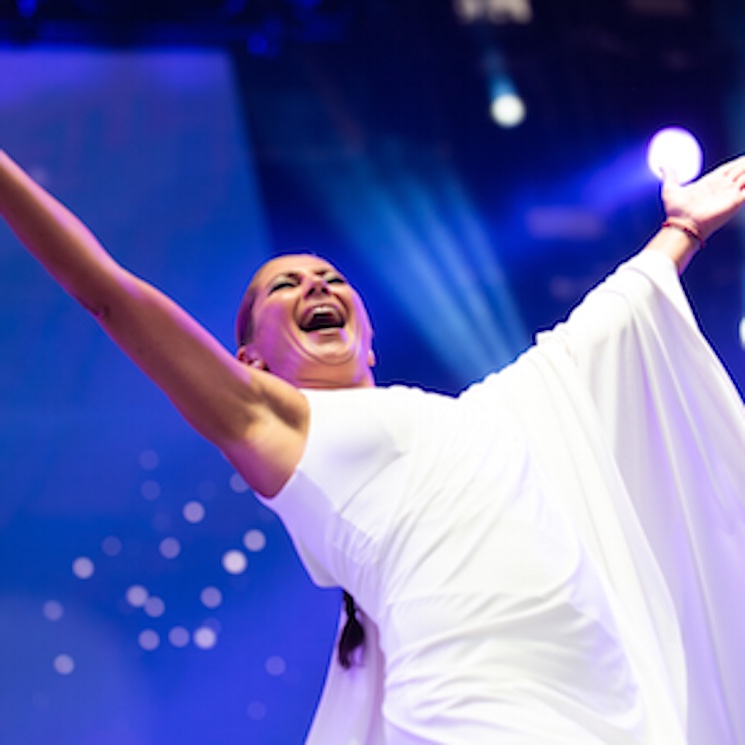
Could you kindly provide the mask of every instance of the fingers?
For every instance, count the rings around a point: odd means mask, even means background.
[[[740,182],[745,176],[745,156],[741,156],[727,163],[720,167],[721,173],[722,175],[735,181]]]

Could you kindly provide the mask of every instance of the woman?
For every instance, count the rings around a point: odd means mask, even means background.
[[[745,563],[738,546],[718,554],[723,527],[736,534],[743,513],[736,494],[745,439],[741,403],[695,329],[675,278],[703,242],[737,212],[745,199],[745,158],[736,159],[685,188],[668,179],[663,188],[666,223],[641,253],[590,295],[573,314],[514,365],[453,399],[403,387],[374,387],[371,325],[361,299],[334,267],[318,257],[298,255],[273,258],[253,278],[239,315],[240,345],[236,360],[173,302],[113,262],[83,225],[2,153],[0,160],[0,211],[25,246],[171,399],[191,425],[220,448],[258,494],[280,514],[314,580],[351,590],[364,612],[368,638],[360,664],[346,671],[333,664],[310,740],[315,743],[708,743],[744,742],[745,722],[727,697],[745,694],[738,609],[722,576],[740,577]],[[721,445],[721,465],[680,475]],[[717,518],[689,521],[690,513],[703,506]],[[719,425],[728,427],[728,442],[715,437]],[[701,415],[690,416],[705,396]]]

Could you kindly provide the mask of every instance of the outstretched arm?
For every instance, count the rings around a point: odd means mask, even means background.
[[[662,190],[662,199],[668,226],[661,229],[647,245],[646,249],[660,251],[674,260],[681,274],[703,242],[731,219],[745,202],[745,155],[726,163],[692,183],[682,186],[677,181],[674,173],[666,172]]]
[[[253,487],[265,494],[274,494],[292,472],[303,448],[307,423],[307,405],[302,394],[280,379],[243,365],[173,301],[117,264],[80,220],[30,178],[9,156],[0,150],[0,213],[28,250],[62,287],[89,311],[124,352],[166,393],[190,424],[221,449]]]

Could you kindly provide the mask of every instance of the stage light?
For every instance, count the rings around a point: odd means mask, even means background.
[[[482,64],[488,87],[490,102],[490,114],[495,123],[504,128],[516,127],[524,121],[526,114],[526,106],[519,93],[510,74],[508,64],[501,51],[493,46],[484,51],[482,59]]]
[[[496,25],[515,24],[527,24],[532,22],[534,13],[531,0],[454,0],[454,10],[457,18],[464,24],[468,24],[488,22]]]
[[[703,154],[701,146],[695,136],[688,131],[678,127],[670,127],[661,130],[654,135],[650,141],[647,153],[647,162],[650,169],[655,176],[662,179],[663,171],[673,172],[680,183],[686,183],[696,178],[701,172],[703,161]]]
[[[495,123],[504,128],[512,128],[518,126],[525,120],[526,114],[526,109],[523,99],[513,90],[506,90],[493,97],[490,106],[490,114]]]
[[[739,329],[739,337],[741,345],[745,350],[745,316],[740,320]]]
[[[29,19],[34,17],[38,10],[38,0],[17,0],[16,5],[19,14],[22,18]]]

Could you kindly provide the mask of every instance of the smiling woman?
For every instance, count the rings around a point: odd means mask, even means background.
[[[239,345],[238,358],[252,366],[268,371],[301,388],[357,387],[375,385],[371,370],[375,361],[372,349],[372,329],[368,314],[359,295],[338,270],[320,257],[304,254],[276,257],[261,267],[252,280],[241,304],[236,325]]]
[[[745,577],[745,512],[739,492],[745,480],[743,403],[696,327],[677,277],[698,249],[745,201],[745,158],[732,161],[685,188],[669,180],[662,187],[667,220],[641,253],[623,265],[518,361],[454,398],[403,386],[374,386],[371,324],[362,299],[330,263],[305,253],[274,258],[254,275],[238,315],[239,350],[234,357],[171,300],[115,263],[78,219],[36,184],[8,157],[0,153],[0,211],[22,242],[64,288],[94,314],[106,331],[168,395],[190,424],[221,449],[262,500],[282,518],[309,573],[319,585],[345,587],[360,604],[348,603],[347,614],[360,619],[367,634],[360,666],[333,665],[308,743],[315,745],[461,745],[465,743],[622,743],[626,745],[734,745],[745,741],[745,713],[738,704],[745,692],[745,609],[732,589]]]

